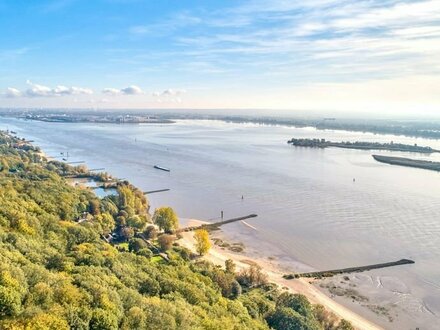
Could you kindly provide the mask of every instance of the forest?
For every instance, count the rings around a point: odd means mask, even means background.
[[[313,305],[302,295],[289,293],[268,282],[261,269],[257,265],[237,273],[232,262],[227,262],[224,268],[215,266],[179,245],[174,239],[163,239],[175,236],[176,219],[168,207],[151,216],[148,201],[141,191],[127,182],[118,182],[116,194],[99,199],[90,189],[69,184],[65,176],[79,170],[63,163],[50,161],[41,155],[39,149],[4,132],[0,132],[0,329],[214,329],[353,329],[349,322],[339,320],[319,305]],[[166,254],[168,260],[158,257],[158,251]],[[163,219],[170,216],[172,226]],[[156,233],[154,222],[160,225]]]

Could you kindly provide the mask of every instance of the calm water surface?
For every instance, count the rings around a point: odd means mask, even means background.
[[[182,218],[217,219],[223,209],[226,218],[257,212],[258,218],[249,221],[257,230],[238,223],[225,227],[224,231],[233,239],[242,240],[251,249],[265,255],[274,255],[299,270],[337,268],[409,258],[415,260],[417,264],[386,270],[383,274],[398,277],[411,289],[411,294],[420,304],[414,309],[430,324],[440,316],[440,173],[377,163],[371,157],[372,153],[428,159],[440,161],[440,154],[427,155],[393,152],[365,151],[333,148],[323,149],[297,148],[287,145],[286,141],[292,137],[316,137],[339,141],[367,140],[385,142],[417,143],[440,149],[440,141],[391,136],[335,131],[320,131],[310,128],[295,128],[246,124],[231,124],[218,121],[180,121],[171,125],[147,125],[77,124],[49,123],[0,118],[1,129],[14,129],[19,135],[33,140],[50,156],[59,156],[61,152],[69,151],[70,161],[85,160],[90,168],[102,167],[115,176],[127,179],[144,190],[171,188],[170,192],[150,195],[153,208],[165,204],[172,205]],[[155,170],[153,164],[171,168],[171,173]]]

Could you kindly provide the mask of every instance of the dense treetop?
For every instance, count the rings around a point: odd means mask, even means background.
[[[238,329],[282,329],[286,323],[301,325],[297,329],[324,329],[313,308],[302,296],[282,295],[271,285],[264,283],[252,283],[252,278],[245,274],[238,276],[229,262],[227,271],[206,262],[190,261],[191,253],[175,245],[168,252],[169,262],[157,260],[142,233],[152,233],[148,202],[141,192],[128,183],[118,183],[117,194],[100,199],[90,190],[72,186],[60,174],[76,170],[60,163],[46,161],[33,146],[17,144],[17,140],[0,132],[0,329],[7,329]],[[110,233],[113,238],[111,245],[107,238]],[[121,248],[127,241],[128,249]],[[151,245],[156,244],[154,235]]]

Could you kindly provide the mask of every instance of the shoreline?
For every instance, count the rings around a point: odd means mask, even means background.
[[[255,239],[253,237],[249,237],[250,241],[248,241],[249,245],[249,249],[246,245],[246,252],[239,254],[240,259],[245,259],[247,254],[251,253],[248,259],[252,258],[256,260],[256,259],[262,259],[263,263],[266,262],[272,267],[274,263],[284,268],[283,266],[288,267],[290,262],[290,260],[285,261],[283,257],[279,258],[277,254],[270,254],[273,253],[265,249],[265,247],[261,248],[259,240],[255,240],[256,245],[251,242]],[[389,324],[384,321],[382,322],[380,317],[376,317],[376,315],[371,315],[370,311],[366,310],[364,307],[359,304],[352,306],[352,305],[347,297],[339,297],[337,296],[331,299],[336,300],[340,305],[344,306],[349,310],[357,313],[368,320],[371,320],[377,324],[385,328],[396,326],[396,323],[391,323]],[[409,325],[409,319],[415,314],[420,312],[412,309],[414,303],[413,299],[407,303],[407,298],[401,299],[390,299],[387,295],[386,300],[391,300],[394,305],[404,304],[407,309],[403,311],[409,313],[406,315],[401,313],[402,310],[399,311],[399,319],[404,316]],[[363,294],[369,296],[365,292],[369,293],[372,289],[378,299],[383,299],[383,293],[378,291],[375,286],[373,287],[363,287],[364,291]],[[327,289],[318,287],[322,283],[318,281],[311,285],[317,290],[322,291],[323,294],[330,298],[331,294],[329,293]],[[368,277],[374,277],[370,281],[376,281],[382,280],[381,278],[383,274],[376,274],[375,278],[373,274],[370,276],[370,272]],[[241,241],[240,234],[237,238],[234,232],[232,232],[232,240],[236,240]],[[243,223],[244,226],[254,229],[250,223],[247,224]],[[277,256],[275,262],[267,258],[272,258],[273,255]],[[260,252],[261,251],[268,254],[260,258]],[[187,212],[187,216],[191,217],[191,212]],[[293,262],[293,269],[297,270],[296,266]],[[412,295],[410,290],[408,287],[408,295]],[[223,233],[227,235],[231,234],[226,234],[228,230],[225,229]],[[423,322],[422,315],[420,325],[424,324]],[[386,275],[393,276],[393,274],[384,274]],[[390,294],[390,289],[388,289],[387,293]],[[415,324],[415,322],[411,322],[410,324]],[[130,179],[135,181],[133,177]],[[298,257],[302,257],[302,255],[298,255]],[[137,182],[138,187],[140,182]],[[119,173],[121,175],[124,177],[123,174]],[[218,233],[222,236],[221,232]],[[219,251],[222,252],[228,252],[226,251]],[[259,260],[258,263],[262,263]],[[394,292],[391,293],[394,295]],[[377,303],[377,300],[374,302]],[[317,264],[319,265],[319,261]],[[416,324],[417,326],[420,324]]]
[[[276,284],[281,288],[288,290],[293,293],[299,293],[304,295],[309,299],[311,303],[322,305],[328,310],[335,314],[338,318],[350,321],[356,329],[374,330],[383,329],[383,328],[368,320],[351,310],[337,302],[315,287],[311,279],[302,279],[288,280],[283,278],[285,272],[280,265],[276,265],[273,261],[249,256],[244,253],[239,253],[225,250],[213,244],[209,252],[202,258],[222,267],[227,259],[233,260],[236,265],[237,271],[248,267],[250,263],[255,263],[262,267],[262,269],[268,276],[269,282]],[[181,245],[194,251],[194,240],[192,232],[182,232],[182,238],[178,240]],[[187,225],[193,226],[208,223],[204,221],[193,219],[188,219]]]

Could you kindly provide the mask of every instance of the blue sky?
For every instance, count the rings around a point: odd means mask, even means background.
[[[383,0],[355,1],[311,0],[307,1],[263,0],[236,1],[152,0],[0,0],[0,106],[11,107],[146,108],[250,108],[296,110],[329,110],[402,113],[409,112],[430,114],[440,112],[440,0],[405,1]]]

